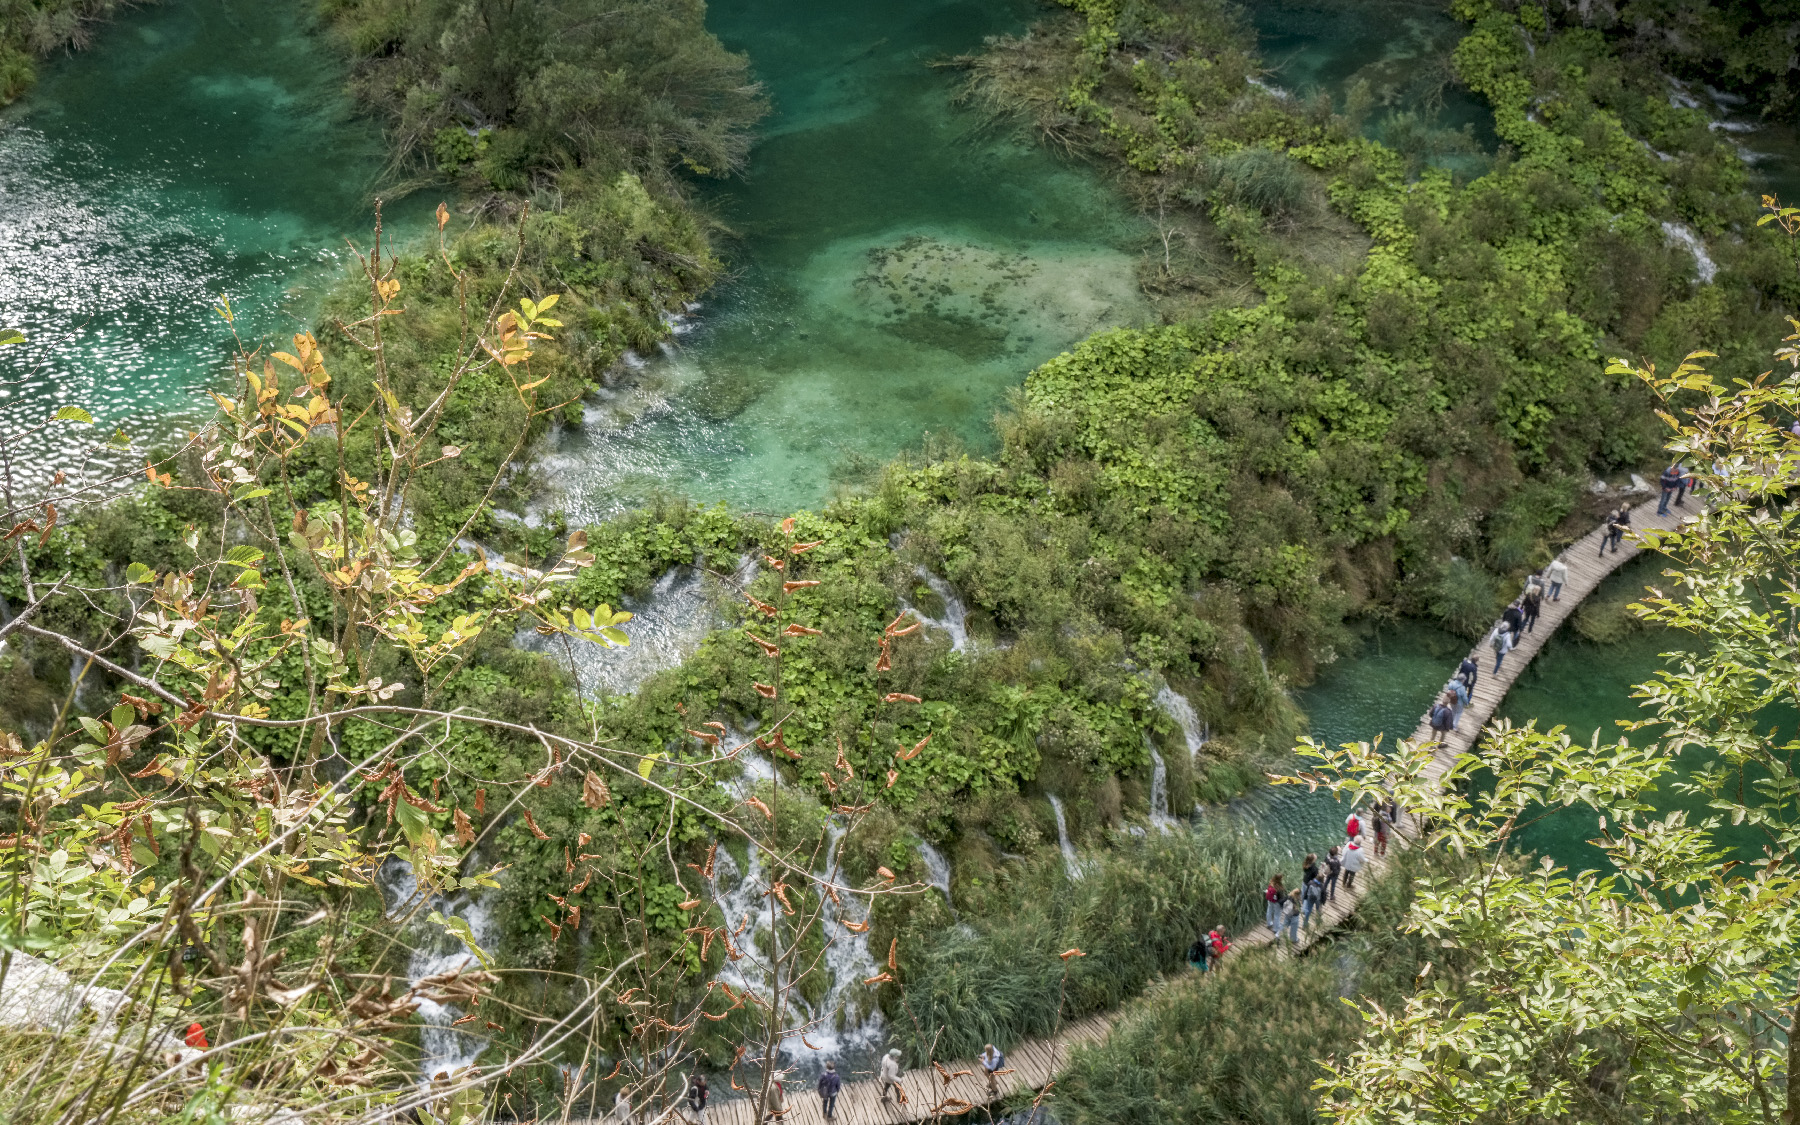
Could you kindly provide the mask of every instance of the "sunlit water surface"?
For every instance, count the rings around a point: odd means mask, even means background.
[[[25,485],[56,468],[73,469],[117,428],[135,438],[136,450],[101,454],[103,462],[141,462],[143,446],[212,412],[204,389],[216,383],[232,344],[229,328],[212,307],[225,295],[238,312],[237,330],[247,344],[304,327],[322,283],[339,274],[347,236],[367,244],[372,218],[370,193],[384,156],[378,128],[350,116],[341,64],[301,21],[301,4],[262,0],[175,0],[129,13],[102,30],[90,51],[51,61],[29,96],[0,116],[0,326],[25,330],[30,342],[0,351],[0,398],[0,431],[15,434],[63,405],[82,405],[98,420],[95,428],[56,425],[13,449]],[[406,216],[428,205],[422,198],[400,211]]]

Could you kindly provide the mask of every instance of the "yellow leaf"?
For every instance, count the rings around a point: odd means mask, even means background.
[[[637,771],[642,778],[648,779],[656,763],[663,755],[659,752],[645,756],[638,764]]]
[[[548,381],[548,377],[545,377],[524,385],[519,388],[521,392],[532,390]]]

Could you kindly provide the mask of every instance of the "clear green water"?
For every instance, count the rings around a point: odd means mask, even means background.
[[[20,381],[0,389],[4,429],[14,432],[62,403],[86,406],[101,424],[92,431],[57,426],[23,450],[27,476],[52,468],[75,469],[87,454],[82,442],[120,426],[139,439],[138,461],[144,441],[212,411],[203,389],[215,381],[231,343],[226,324],[210,308],[225,293],[242,315],[237,327],[248,343],[303,327],[320,283],[338,273],[346,236],[366,244],[372,216],[369,194],[383,156],[378,128],[352,117],[342,91],[345,74],[326,47],[305,32],[299,4],[269,0],[173,0],[128,14],[98,36],[94,49],[49,63],[37,90],[0,117],[0,324],[26,330],[30,343],[0,351],[0,378]],[[405,213],[430,206],[419,199]]]
[[[775,106],[744,179],[707,192],[706,201],[739,236],[721,246],[739,276],[711,293],[667,354],[655,356],[591,406],[587,425],[560,434],[553,463],[554,505],[585,517],[605,514],[660,489],[776,513],[819,503],[833,490],[933,433],[982,451],[993,447],[991,416],[1030,369],[1102,327],[1147,321],[1134,270],[1147,231],[1099,175],[1054,159],[1033,142],[976,132],[974,119],[950,104],[962,74],[930,63],[980,48],[984,37],[1024,29],[1043,9],[1021,0],[911,0],[905,3],[713,0],[707,22],[729,47],[748,53]]]

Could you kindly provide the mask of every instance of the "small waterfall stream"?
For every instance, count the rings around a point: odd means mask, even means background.
[[[930,884],[942,892],[953,919],[955,914],[950,885],[951,869],[948,860],[935,848],[929,843],[921,842],[918,847],[918,851],[927,869]]]
[[[1147,734],[1145,740],[1151,756],[1153,767],[1150,796],[1150,818],[1153,825],[1164,832],[1169,831],[1176,826],[1176,820],[1169,814],[1167,788],[1167,768],[1164,760]]]
[[[1049,793],[1048,799],[1052,807],[1057,825],[1060,849],[1063,856],[1068,877],[1072,880],[1079,880],[1082,876],[1079,858],[1068,834],[1063,804],[1058,796]]]
[[[920,566],[915,569],[916,576],[944,603],[943,617],[930,617],[915,607],[905,605],[927,626],[949,634],[953,652],[964,652],[968,647],[968,637],[966,626],[967,608],[947,582]]]
[[[418,941],[407,965],[407,977],[411,985],[438,974],[479,966],[473,953],[456,937],[421,920],[434,911],[446,917],[462,917],[478,945],[488,948],[495,937],[494,924],[485,903],[469,895],[435,896],[423,905],[411,865],[394,859],[383,872],[380,883],[387,896],[389,911],[397,917],[416,912],[420,920],[413,927],[413,935]],[[474,1063],[489,1045],[484,1037],[465,1033],[450,1026],[462,1013],[455,1007],[420,997],[418,1013],[424,1024],[420,1034],[422,1052],[420,1082],[428,1083],[440,1075],[452,1075]]]

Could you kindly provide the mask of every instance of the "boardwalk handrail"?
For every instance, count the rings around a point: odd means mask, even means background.
[[[1642,550],[1635,532],[1674,529],[1688,513],[1676,510],[1659,517],[1655,499],[1632,509],[1632,532],[1615,552],[1602,552],[1605,527],[1584,536],[1560,555],[1569,573],[1559,601],[1545,600],[1535,629],[1523,635],[1498,673],[1489,673],[1491,652],[1481,643],[1471,653],[1482,671],[1459,728],[1441,741],[1427,776],[1438,782],[1460,755],[1469,752],[1513,682],[1560,625],[1607,576]],[[955,1116],[996,1099],[973,1059],[931,1068],[916,1068],[902,1076],[906,1104],[880,1101],[878,1083],[872,1079],[843,1084],[834,1125],[896,1125]],[[1054,1037],[1024,1041],[1006,1052],[1010,1072],[997,1080],[999,1098],[1023,1089],[1040,1090],[1065,1067],[1072,1047],[1103,1039],[1121,1012],[1117,1009],[1070,1022]],[[1388,857],[1375,856],[1371,848],[1356,889],[1338,888],[1337,900],[1324,907],[1323,918],[1302,932],[1301,951],[1350,915],[1369,886],[1389,864]],[[818,1098],[808,1089],[787,1090],[788,1109],[781,1119],[784,1125],[825,1125]],[[708,1125],[756,1125],[750,1098],[726,1101],[708,1109]],[[1277,937],[1265,923],[1260,923],[1234,940],[1234,951],[1268,945]],[[1391,839],[1394,851],[1413,841],[1417,827],[1404,814]],[[643,1121],[671,1122],[678,1116],[691,1120],[683,1103],[678,1112],[641,1113]],[[1420,742],[1438,741],[1425,716],[1411,737]],[[593,1118],[588,1125],[600,1125],[610,1118]]]

